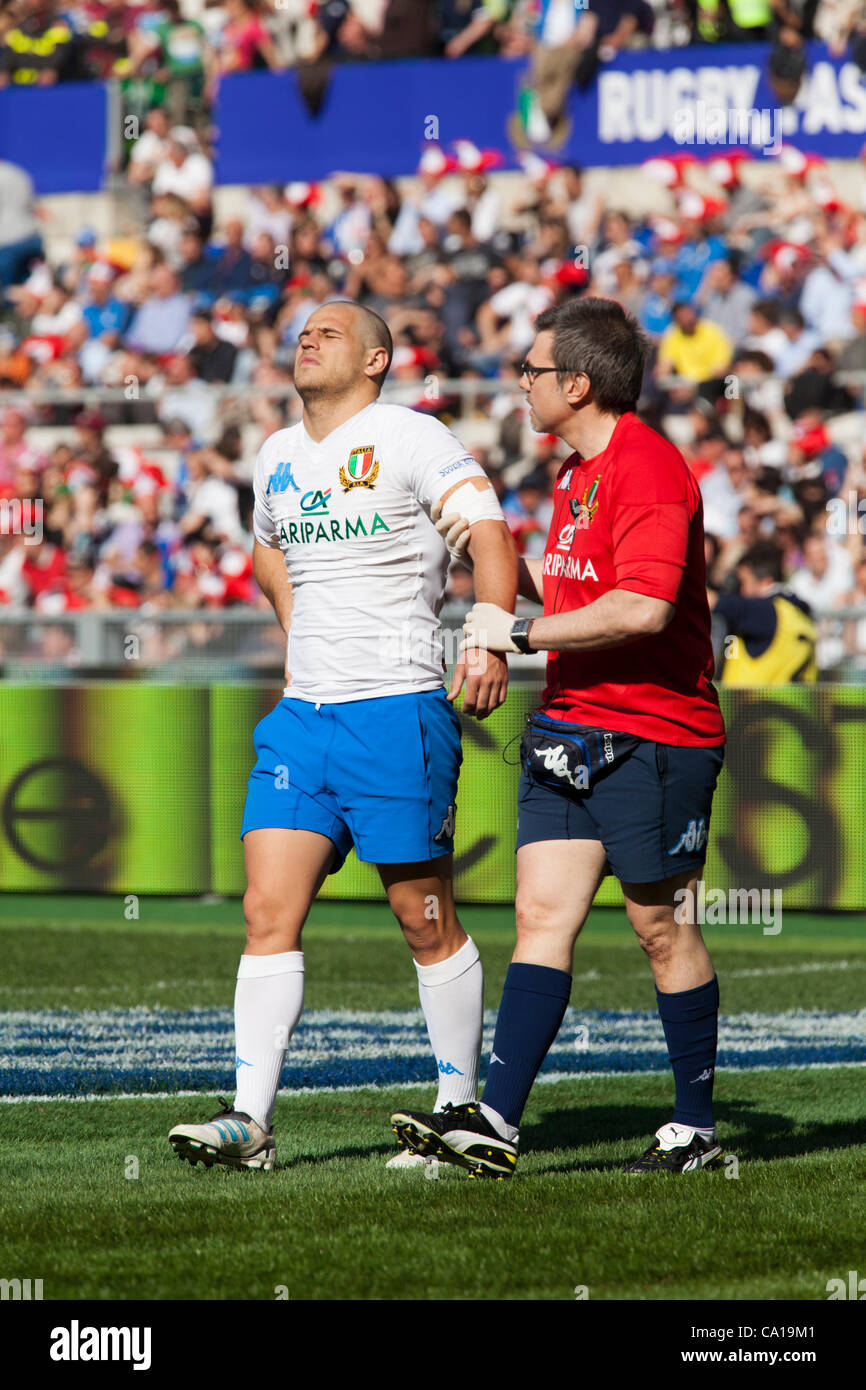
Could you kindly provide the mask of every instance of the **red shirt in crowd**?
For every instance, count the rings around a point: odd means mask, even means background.
[[[251,16],[240,21],[227,23],[222,32],[221,48],[224,56],[223,65],[226,70],[252,70],[257,52],[261,44],[267,42],[270,37],[269,32],[257,17]]]
[[[575,453],[560,468],[554,492],[554,514],[544,556],[543,593],[545,614],[577,610],[617,587],[677,604],[674,617],[663,631],[631,643],[604,649],[549,653],[542,709],[547,715],[570,722],[629,733],[657,742],[682,746],[711,746],[725,742],[724,725],[713,681],[714,665],[706,589],[702,501],[698,485],[679,450],[629,412],[619,418],[607,449],[587,461]]]

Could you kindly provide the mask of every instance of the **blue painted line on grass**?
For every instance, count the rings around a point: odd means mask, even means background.
[[[0,1095],[74,1095],[119,1092],[223,1091],[232,1094],[235,1083],[233,1017],[228,1009],[138,1010],[8,1012],[0,1014]],[[293,1089],[366,1085],[391,1086],[437,1079],[421,1011],[366,1013],[324,1010],[307,1013],[297,1029],[282,1073],[281,1086]],[[848,1013],[801,1011],[723,1016],[720,1021],[719,1070],[866,1063],[866,1010]],[[661,1025],[655,1012],[569,1011],[542,1071],[578,1077],[586,1072],[667,1072],[668,1062]],[[489,1058],[496,1014],[485,1015],[484,1059]]]

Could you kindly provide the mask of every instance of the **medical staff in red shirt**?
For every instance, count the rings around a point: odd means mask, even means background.
[[[628,918],[651,965],[675,1087],[675,1107],[644,1154],[625,1167],[628,1173],[696,1171],[720,1159],[712,1106],[718,1027],[719,985],[693,909],[706,850],[713,794],[723,761],[725,730],[714,685],[700,490],[679,451],[635,415],[648,348],[638,323],[615,301],[586,297],[544,311],[536,321],[536,337],[521,376],[534,430],[556,434],[574,449],[555,481],[553,518],[543,558],[521,560],[520,593],[543,604],[544,617],[523,620],[489,603],[477,603],[467,618],[465,649],[547,654],[547,681],[539,710],[530,718],[522,743],[517,844],[517,943],[505,984],[482,1101],[434,1115],[397,1111],[391,1122],[404,1146],[490,1176],[510,1176],[518,1160],[520,1119],[534,1079],[560,1027],[571,996],[573,949],[603,876],[612,872],[622,884]],[[449,514],[439,524],[458,553],[468,530],[463,519]]]

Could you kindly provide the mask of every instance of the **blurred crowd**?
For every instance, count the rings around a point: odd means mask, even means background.
[[[655,180],[663,212],[639,217],[612,202],[603,181],[527,152],[521,174],[501,172],[502,154],[463,141],[426,148],[415,178],[393,182],[371,175],[250,189],[235,217],[214,217],[211,155],[196,131],[152,109],[130,158],[129,180],[140,191],[142,216],[111,238],[84,227],[61,255],[46,247],[39,207],[24,171],[0,162],[0,390],[20,393],[0,413],[0,505],[20,498],[42,508],[43,540],[37,545],[1,514],[0,603],[56,616],[81,609],[218,609],[264,603],[251,574],[251,471],[256,451],[266,435],[300,417],[291,371],[297,337],[311,311],[332,297],[356,298],[386,317],[397,345],[387,388],[393,399],[442,418],[488,468],[522,553],[540,555],[551,516],[551,486],[564,452],[557,440],[532,434],[518,381],[536,315],[550,304],[584,293],[615,298],[637,317],[653,346],[640,406],[644,418],[678,443],[700,483],[704,499],[711,584],[734,586],[738,557],[758,540],[771,539],[784,555],[785,582],[820,612],[866,601],[866,473],[863,466],[863,380],[866,373],[866,205],[848,168],[845,198],[824,161],[788,147],[776,158],[654,159],[637,173],[642,185]],[[824,670],[866,670],[866,620],[826,625],[818,657]],[[471,599],[471,575],[455,567],[449,585],[452,600]],[[88,388],[100,393],[97,406],[80,402]]]
[[[563,81],[586,85],[600,66],[625,47],[652,44],[661,48],[690,43],[764,39],[789,50],[816,35],[840,52],[864,21],[856,0],[625,0],[5,0],[0,9],[0,84],[43,85],[64,80],[150,78],[184,102],[210,97],[221,73],[410,57],[498,53],[508,56],[532,55],[546,90]]]
[[[0,12],[0,82],[31,85],[92,78],[146,76],[168,86],[184,82],[192,102],[213,93],[214,82],[224,73],[344,61],[351,62],[426,56],[459,57],[467,53],[525,54],[540,46],[587,51],[602,47],[608,55],[642,35],[648,37],[654,28],[655,10],[643,0],[400,0],[70,0],[7,0]],[[667,26],[668,40],[698,31],[685,5],[663,3],[658,11],[681,21]]]

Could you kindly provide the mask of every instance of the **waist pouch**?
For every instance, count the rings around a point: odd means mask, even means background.
[[[593,784],[608,772],[625,761],[642,741],[638,736],[616,731],[607,731],[589,726],[567,725],[568,734],[562,733],[562,726],[542,715],[537,713],[529,715],[520,748],[520,761],[525,772],[541,784],[558,789],[568,788],[580,792],[588,791]]]

